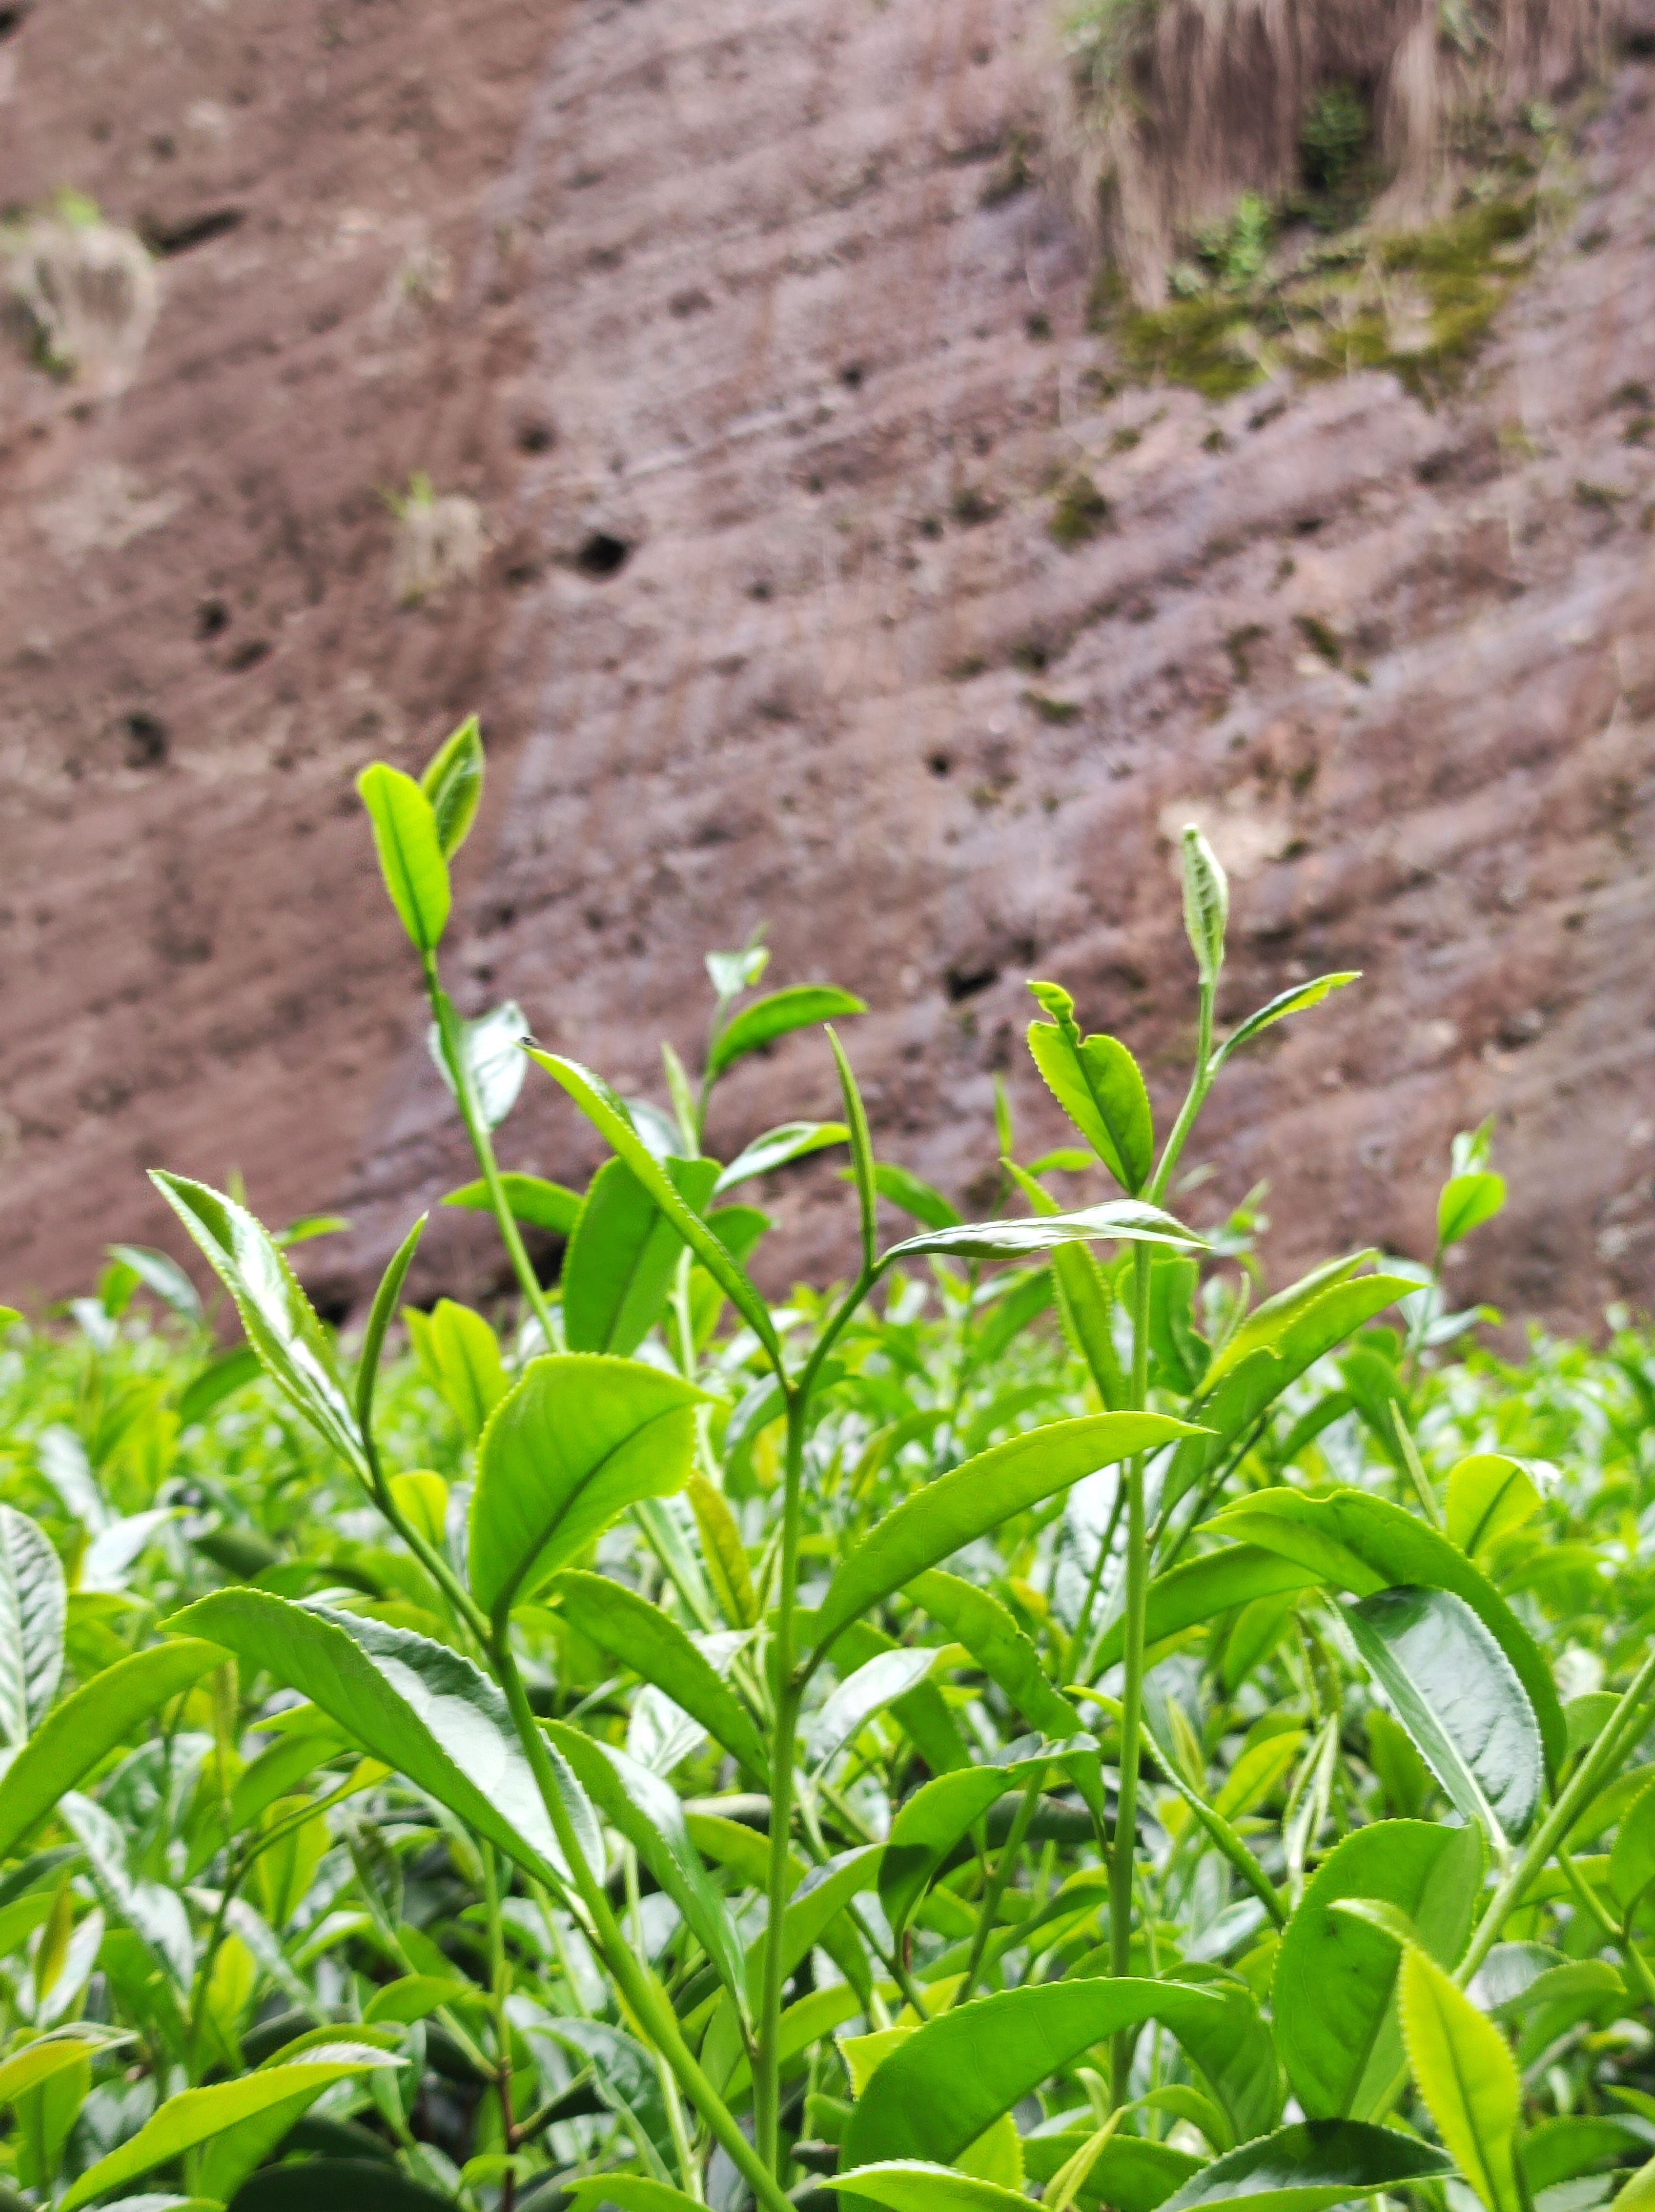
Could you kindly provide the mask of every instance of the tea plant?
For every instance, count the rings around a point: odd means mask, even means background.
[[[523,1302],[514,1332],[449,1300],[401,1316],[413,1356],[387,1357],[421,1220],[390,1264],[350,1357],[316,1317],[283,1253],[317,1221],[270,1233],[235,1195],[165,1172],[155,1179],[239,1312],[246,1344],[220,1352],[191,1281],[163,1255],[121,1246],[70,1339],[14,1323],[0,1356],[7,1504],[0,1507],[0,2089],[14,2203],[372,2211],[863,2203],[949,2212],[1028,2203],[1185,2212],[1244,2197],[1284,2212],[1390,2195],[1451,2211],[1567,2212],[1642,2195],[1655,2115],[1647,2021],[1655,1802],[1643,1523],[1655,1501],[1655,1362],[1629,1330],[1603,1355],[1547,1346],[1522,1370],[1477,1351],[1443,1289],[1453,1251],[1504,1202],[1484,1130],[1458,1141],[1430,1265],[1348,1254],[1264,1296],[1254,1201],[1202,1235],[1183,1221],[1185,1157],[1212,1085],[1264,1030],[1355,979],[1324,975],[1218,1033],[1228,890],[1195,831],[1182,853],[1197,1017],[1188,1091],[1164,1134],[1127,1046],[1083,1030],[1068,992],[1039,981],[1029,1050],[1080,1142],[1026,1163],[1001,1101],[1002,1206],[980,1222],[875,1149],[847,1052],[830,1028],[844,1118],[783,1124],[724,1162],[711,1147],[721,1076],[777,1037],[861,1009],[825,984],[763,992],[763,947],[709,957],[713,1012],[700,1072],[664,1052],[666,1110],[535,1044],[516,1006],[464,1019],[441,980],[452,866],[476,812],[484,757],[468,723],[416,781],[380,764],[361,780],[390,897],[421,960],[438,1058],[480,1170],[449,1202],[494,1215]],[[829,1147],[848,1152],[860,1263],[850,1285],[768,1302],[747,1268],[769,1220],[737,1192]],[[495,1143],[525,1080],[550,1079],[609,1150],[584,1194],[501,1164]],[[565,1239],[557,1285],[542,1285],[528,1237]],[[1118,1194],[1075,1206],[1053,1189],[1107,1174]],[[882,1205],[918,1224],[888,1242]]]

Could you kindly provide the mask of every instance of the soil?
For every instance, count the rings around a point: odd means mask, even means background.
[[[658,1097],[658,1036],[694,1060],[709,1006],[700,956],[767,924],[774,982],[832,977],[870,1003],[846,1029],[882,1149],[973,1206],[993,1200],[993,1077],[1008,1079],[1027,1153],[1061,1135],[1021,1043],[1029,975],[1055,976],[1140,1053],[1163,1115],[1174,1106],[1193,1020],[1172,856],[1180,823],[1200,818],[1234,878],[1225,1018],[1324,969],[1365,977],[1228,1073],[1195,1151],[1215,1172],[1179,1201],[1204,1223],[1268,1180],[1271,1269],[1371,1242],[1428,1257],[1450,1135],[1492,1113],[1512,1205],[1455,1267],[1456,1293],[1573,1327],[1655,1291],[1652,799],[1655,787],[1655,66],[1623,60],[1585,135],[1573,192],[1458,397],[1429,408],[1385,374],[1265,386],[1215,404],[1183,388],[1112,385],[1083,237],[1039,178],[1047,0],[892,1],[595,0],[579,9],[406,0],[154,0],[141,9],[39,0],[0,40],[0,203],[36,207],[66,184],[161,249],[159,316],[127,388],[102,395],[0,356],[0,1159],[4,1295],[25,1302],[82,1289],[112,1237],[178,1245],[140,1170],[245,1176],[266,1218],[337,1206],[356,1226],[300,1253],[328,1310],[347,1311],[413,1213],[469,1172],[425,1045],[416,971],[377,884],[351,778],[376,755],[412,768],[475,705],[492,749],[485,810],[460,866],[451,982],[468,1012],[514,995],[543,1039]],[[397,500],[417,474],[482,510],[482,565],[415,605],[397,604]],[[723,1153],[773,1120],[835,1109],[828,1052],[807,1034],[743,1066],[720,1090],[712,1139]],[[821,1161],[775,1180],[769,1280],[832,1273],[851,1251],[846,1192]],[[505,1163],[575,1180],[597,1157],[567,1103],[536,1074],[500,1137]],[[433,1224],[418,1289],[486,1297],[500,1279],[486,1226],[453,1213]]]

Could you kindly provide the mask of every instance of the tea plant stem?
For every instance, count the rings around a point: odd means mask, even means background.
[[[520,1286],[538,1323],[548,1350],[554,1341],[549,1306],[529,1258],[504,1188],[490,1136],[478,1107],[454,1007],[442,987],[433,952],[422,957],[427,989],[464,1125],[484,1178],[499,1230]]]
[[[1583,1910],[1600,1930],[1603,1940],[1617,1951],[1646,2004],[1655,2004],[1655,1976],[1632,1940],[1629,1926],[1617,1926],[1605,1912],[1570,1852],[1560,1844],[1556,1854],[1557,1861]]]
[[[1200,988],[1197,1058],[1194,1073],[1181,1109],[1167,1140],[1157,1170],[1143,1195],[1151,1204],[1161,1205],[1171,1177],[1212,1083],[1212,1040],[1215,983],[1203,981]]]
[[[809,1387],[828,1337],[824,1333],[798,1385],[788,1394],[784,1498],[774,1660],[776,1700],[771,1771],[771,1813],[767,1890],[768,1939],[766,1948],[753,2061],[755,2138],[758,2154],[768,2172],[775,2172],[779,2149],[779,2025],[783,1983],[780,1928],[789,1892],[788,1867],[795,1746],[802,1686],[796,1680],[795,1628],[805,1427]]]
[[[1121,1978],[1130,1973],[1132,1927],[1133,1884],[1141,1744],[1149,1562],[1143,1481],[1143,1455],[1138,1453],[1128,1462],[1125,1662],[1118,1808],[1111,1867],[1111,1972]],[[1147,1400],[1150,1264],[1147,1248],[1138,1243],[1133,1252],[1133,1407],[1142,1408]],[[1126,2100],[1135,2036],[1129,2029],[1115,2036],[1112,2051],[1112,2093],[1117,2106]]]
[[[1032,1775],[1025,1788],[1009,1833],[985,1888],[979,1911],[978,1923],[965,1974],[952,2002],[956,2006],[966,2002],[973,1993],[983,1966],[985,1954],[1003,1893],[1021,1852],[1040,1799],[1045,1773],[1042,1769]]]
[[[491,1640],[494,1662],[518,1735],[592,1930],[604,1966],[640,2027],[661,2054],[712,2134],[768,2212],[793,2212],[788,2199],[689,2051],[666,1998],[645,1966],[634,1956],[601,1882],[588,1866],[511,1649],[507,1621],[496,1621]]]
[[[1529,1845],[1501,1881],[1484,1912],[1454,1978],[1461,1988],[1468,1984],[1498,1940],[1506,1918],[1521,1901],[1529,1886],[1567,1837],[1608,1773],[1613,1770],[1655,1684],[1655,1655],[1652,1651],[1622,1698],[1619,1706]]]

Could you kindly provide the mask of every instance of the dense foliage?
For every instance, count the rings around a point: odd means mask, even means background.
[[[381,766],[362,780],[390,895],[424,965],[438,1056],[481,1170],[452,1200],[495,1215],[522,1293],[514,1325],[441,1301],[387,1357],[416,1224],[359,1336],[339,1345],[306,1304],[282,1249],[328,1222],[267,1233],[236,1196],[158,1176],[246,1330],[229,1352],[175,1262],[118,1246],[94,1297],[0,1338],[0,2203],[382,2211],[859,2203],[934,2212],[1018,2205],[1307,2211],[1381,2193],[1449,2212],[1571,2212],[1644,2194],[1655,2111],[1649,2020],[1655,1820],[1643,1527],[1655,1498],[1655,1353],[1628,1328],[1600,1352],[1538,1340],[1518,1366],[1477,1347],[1477,1314],[1448,1311],[1442,1260],[1503,1201],[1484,1131],[1458,1140],[1429,1261],[1348,1255],[1269,1296],[1254,1253],[1258,1200],[1197,1237],[1185,1144],[1228,1054],[1349,977],[1320,978],[1215,1039],[1228,890],[1193,832],[1184,848],[1198,1038],[1186,1105],[1163,1139],[1126,1046],[1082,1030],[1066,993],[1040,982],[1030,1050],[1083,1143],[1024,1165],[1002,1111],[1003,1204],[982,1223],[873,1150],[846,1051],[841,1123],[786,1125],[724,1164],[704,1144],[711,1090],[748,1051],[859,1006],[819,984],[761,994],[762,948],[710,957],[715,1012],[699,1079],[665,1054],[664,1109],[532,1045],[515,1006],[464,1022],[440,979],[451,862],[475,813],[483,758],[469,724],[417,781]],[[764,1176],[842,1146],[864,1264],[850,1288],[767,1303],[749,1276]],[[553,1079],[612,1148],[584,1194],[498,1165],[494,1140],[526,1080]],[[552,1291],[530,1266],[524,1229],[564,1240]]]

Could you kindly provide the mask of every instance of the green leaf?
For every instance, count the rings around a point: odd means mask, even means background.
[[[1269,1349],[1286,1358],[1285,1344],[1294,1325],[1331,1291],[1343,1285],[1374,1255],[1369,1249],[1327,1262],[1254,1308],[1210,1361],[1203,1385],[1203,1395],[1209,1398],[1222,1380],[1257,1351]],[[1389,1280],[1393,1298],[1418,1285],[1403,1278],[1374,1277],[1374,1285]],[[1374,1305],[1363,1311],[1358,1300],[1357,1310],[1341,1334],[1372,1317],[1383,1305]]]
[[[865,1002],[849,993],[832,986],[801,985],[781,989],[747,1006],[718,1033],[707,1057],[706,1074],[710,1080],[724,1073],[737,1060],[796,1030],[865,1012]]]
[[[258,1377],[264,1370],[258,1354],[252,1346],[244,1342],[217,1356],[191,1378],[179,1396],[177,1409],[181,1430],[203,1421],[220,1403]]]
[[[1452,1176],[1444,1186],[1440,1195],[1438,1212],[1438,1240],[1440,1251],[1454,1246],[1503,1210],[1506,1194],[1506,1180],[1497,1173],[1485,1171]]]
[[[1631,1911],[1655,1877],[1655,1783],[1643,1789],[1623,1816],[1610,1856],[1609,1886],[1626,1914]]]
[[[546,1592],[573,1627],[641,1678],[660,1688],[737,1758],[757,1786],[768,1787],[769,1760],[756,1728],[734,1694],[673,1618],[623,1584],[607,1577],[575,1570],[559,1573]]]
[[[527,1069],[527,1059],[521,1048],[532,1032],[518,1003],[509,1000],[479,1017],[464,1021],[454,1015],[451,1033],[481,1120],[489,1131],[498,1127],[508,1115],[519,1096]],[[427,1031],[427,1049],[446,1088],[455,1096],[455,1084],[440,1023],[433,1023]]]
[[[1338,1844],[1316,1871],[1282,1936],[1276,1962],[1273,1993],[1276,2041],[1294,2094],[1310,2118],[1373,2118],[1391,2090],[1403,2058],[1393,1996],[1401,1956],[1395,1942],[1373,1927],[1335,1910],[1346,1899],[1373,1899],[1404,1912],[1433,1955],[1452,1966],[1463,1953],[1483,1879],[1484,1854],[1479,1831],[1409,1820],[1387,1820],[1358,1830]]]
[[[814,1718],[808,1740],[807,1759],[811,1767],[824,1769],[879,1712],[917,1687],[928,1676],[939,1655],[934,1648],[904,1645],[877,1653],[840,1682]]]
[[[956,1641],[961,1643],[1033,1729],[1058,1741],[1081,1732],[1083,1724],[1076,1710],[1048,1680],[1034,1643],[1017,1625],[1009,1609],[994,1595],[939,1569],[931,1569],[911,1580],[906,1594]]]
[[[784,1981],[789,1977],[824,1936],[855,1895],[876,1887],[883,1849],[876,1844],[857,1847],[810,1869],[792,1892],[781,1919],[781,1958]],[[763,1985],[768,1930],[758,1936],[748,1953],[746,1969],[748,1992],[756,2005]]]
[[[581,1194],[559,1183],[531,1175],[507,1171],[499,1177],[513,1218],[526,1225],[567,1239],[579,1216],[583,1201]],[[480,1178],[446,1195],[441,1204],[484,1213],[493,1212],[493,1202],[487,1181]]]
[[[1360,979],[1361,971],[1337,971],[1320,976],[1279,994],[1241,1023],[1215,1051],[1211,1066],[1214,1074],[1229,1056],[1276,1022],[1319,1005],[1332,992]]]
[[[1283,2099],[1282,2073],[1273,2038],[1251,1990],[1241,1980],[1221,1967],[1187,1966],[1179,1969],[1177,1978],[1218,2001],[1215,2008],[1202,2009],[1173,2023],[1173,2031],[1215,2097],[1232,2132],[1231,2141],[1250,2141],[1267,2132],[1280,2119]]]
[[[572,2181],[567,2189],[579,2212],[601,2212],[601,2208],[612,2205],[620,2212],[705,2212],[704,2206],[679,2190],[651,2179],[630,2175],[603,2174]]]
[[[992,1221],[926,1232],[888,1248],[878,1261],[882,1270],[898,1260],[934,1254],[974,1259],[1012,1259],[1045,1252],[1068,1243],[1103,1239],[1180,1247],[1200,1245],[1203,1241],[1161,1209],[1127,1199],[1071,1213]]]
[[[781,1124],[761,1134],[719,1171],[714,1194],[718,1196],[743,1182],[767,1173],[791,1161],[846,1141],[850,1133],[844,1122],[816,1122],[799,1121]]]
[[[484,1316],[470,1309],[444,1297],[427,1316],[409,1309],[405,1316],[419,1362],[460,1424],[467,1444],[476,1445],[491,1415],[510,1389],[497,1337]]]
[[[34,1521],[13,1507],[0,1504],[0,1739],[18,1748],[49,1712],[62,1673],[67,1603],[65,1578],[55,1549]]]
[[[203,1317],[200,1297],[192,1281],[175,1261],[165,1253],[143,1247],[122,1243],[109,1246],[110,1257],[131,1270],[149,1290],[185,1322],[194,1326],[201,1326]]]
[[[1120,1978],[1053,1983],[1005,1990],[961,2005],[925,2023],[884,2058],[866,2085],[846,2130],[842,2161],[848,2169],[888,2160],[922,2159],[948,2165],[1033,2089],[1118,2032],[1155,2018],[1172,2028],[1217,2002],[1203,1992],[1175,1984]]]
[[[1244,2201],[1256,2212],[1320,2212],[1351,2199],[1446,2177],[1453,2172],[1452,2161],[1415,2136],[1349,2119],[1300,2122],[1226,2154],[1209,2165],[1167,2200],[1162,2212],[1204,2212],[1207,2207]]]
[[[1029,988],[1055,1019],[1030,1024],[1027,1041],[1039,1072],[1058,1101],[1130,1196],[1142,1189],[1154,1165],[1153,1112],[1141,1072],[1131,1051],[1115,1037],[1100,1033],[1082,1037],[1074,1018],[1070,996],[1056,985],[1035,982]]]
[[[1215,986],[1222,964],[1228,915],[1229,892],[1227,876],[1202,830],[1191,823],[1181,830],[1180,863],[1186,935],[1196,957],[1200,980],[1209,989]]]
[[[473,1663],[452,1650],[401,1628],[313,1603],[303,1607],[252,1589],[214,1592],[167,1624],[203,1636],[307,1697],[367,1752],[433,1796],[538,1880],[561,1881],[564,1863],[554,1830],[500,1692]],[[565,1800],[593,1872],[602,1875],[602,1848],[590,1807],[566,1771]]]
[[[637,1349],[665,1307],[683,1241],[677,1229],[623,1160],[607,1161],[593,1179],[568,1242],[562,1273],[565,1324],[569,1346],[574,1351],[611,1352],[627,1358]],[[668,1160],[664,1170],[685,1201],[699,1216],[710,1197],[718,1170],[713,1162]]]
[[[685,1486],[700,1540],[702,1557],[721,1610],[733,1626],[748,1627],[757,1624],[760,1608],[741,1530],[724,1492],[699,1471],[692,1471]]]
[[[436,815],[427,795],[412,778],[385,763],[376,763],[359,775],[356,787],[370,817],[380,867],[388,893],[411,941],[424,955],[434,952],[443,936],[450,911],[451,889]]]
[[[888,2208],[889,2212],[1008,2212],[1008,2208],[1028,2208],[1028,2197],[993,2182],[963,2174],[940,2164],[917,2160],[895,2160],[878,2162],[834,2174],[832,2187],[842,2195],[865,2199]]]
[[[1108,2206],[1115,2212],[1153,2212],[1200,2167],[1201,2161],[1166,2144],[1117,2133],[1096,2160],[1078,2201],[1087,2206]],[[1052,2182],[1064,2164],[1094,2139],[1096,2130],[1089,2126],[1083,2131],[1067,2130],[1025,2138],[1023,2147],[1028,2179],[1042,2184]]]
[[[26,2044],[0,2059],[0,2110],[11,2104],[30,2089],[55,2075],[130,2039],[78,2022]]]
[[[715,1234],[686,1201],[638,1134],[625,1106],[609,1085],[587,1068],[561,1056],[531,1049],[529,1055],[568,1093],[645,1188],[752,1328],[773,1363],[781,1362],[780,1346],[765,1300]]]
[[[1525,1834],[1540,1800],[1545,1759],[1539,1727],[1522,1684],[1497,1642],[1464,1601],[1446,1590],[1403,1585],[1383,1590],[1347,1610],[1346,1618],[1361,1656],[1448,1796],[1466,1819],[1482,1820],[1494,1838]]]
[[[816,1656],[823,1655],[844,1626],[918,1576],[1009,1518],[1099,1468],[1191,1433],[1189,1425],[1166,1416],[1144,1413],[1107,1413],[1057,1423],[992,1447],[903,1501],[864,1537],[834,1575],[815,1622]]]
[[[1362,1597],[1390,1586],[1412,1584],[1448,1590],[1465,1601],[1497,1642],[1520,1680],[1540,1728],[1548,1767],[1555,1774],[1567,1755],[1567,1727],[1549,1669],[1531,1636],[1488,1580],[1446,1537],[1389,1500],[1355,1489],[1340,1489],[1316,1499],[1286,1488],[1271,1488],[1228,1506],[1208,1525],[1221,1533],[1268,1549],[1310,1568],[1320,1580]]]
[[[1521,2083],[1510,2051],[1501,2033],[1422,1949],[1409,1946],[1402,1963],[1398,1996],[1403,2038],[1413,2075],[1446,2149],[1489,2212],[1521,2212],[1525,2201],[1516,2174],[1516,2148],[1522,2101]]]
[[[1312,1587],[1319,1578],[1312,1571],[1275,1553],[1243,1544],[1201,1556],[1170,1571],[1150,1583],[1146,1603],[1146,1645],[1149,1648],[1208,1620],[1264,1597]],[[1114,1623],[1100,1644],[1094,1663],[1099,1673],[1119,1662],[1123,1654],[1125,1625],[1123,1619]]]
[[[1450,1540],[1471,1559],[1501,1536],[1525,1524],[1540,1509],[1542,1499],[1532,1481],[1518,1462],[1499,1454],[1479,1454],[1460,1460],[1449,1474],[1446,1494],[1446,1528]]]
[[[486,1612],[496,1615],[525,1597],[596,1538],[631,1504],[680,1490],[694,1462],[695,1409],[705,1395],[672,1374],[629,1360],[579,1353],[544,1356],[531,1362],[490,1418],[480,1445],[470,1531],[470,1571],[473,1592]]]
[[[280,1389],[350,1467],[366,1480],[366,1468],[352,1403],[338,1373],[333,1346],[294,1273],[262,1224],[239,1203],[202,1184],[163,1170],[152,1170],[150,1177],[230,1292],[252,1346]]]
[[[879,1194],[929,1229],[942,1230],[961,1226],[963,1217],[940,1191],[906,1169],[894,1163],[878,1163],[873,1169],[873,1182]]]
[[[372,1303],[358,1366],[355,1409],[357,1424],[364,1437],[371,1436],[373,1409],[384,1341],[403,1285],[423,1234],[429,1215],[420,1214],[384,1272]]]
[[[932,1778],[897,1810],[892,1821],[879,1874],[879,1895],[894,1937],[900,1941],[903,1927],[932,1881],[961,1842],[1011,1785],[1007,1771],[997,1766],[971,1766]]]
[[[480,803],[484,780],[485,761],[478,718],[473,714],[455,730],[433,755],[420,779],[420,787],[430,805],[440,853],[445,860],[451,860],[462,845],[473,823]]]
[[[359,2157],[310,2157],[266,2166],[250,2175],[234,2194],[235,2212],[453,2212],[454,2197],[414,2179],[385,2159],[370,2154]]]
[[[1528,2130],[1519,2145],[1519,2156],[1530,2197],[1606,2165],[1623,2166],[1650,2148],[1646,2130],[1623,2119],[1580,2114],[1540,2122]]]
[[[222,1652],[207,1642],[179,1642],[134,1654],[101,1672],[53,1710],[5,1771],[0,1797],[0,1858],[8,1854],[52,1811],[60,1797],[124,1741],[137,1723],[192,1686],[207,1672],[222,1663]]]
[[[682,1802],[668,1784],[612,1746],[599,1745],[566,1723],[549,1720],[543,1729],[601,1815],[632,1844],[659,1888],[670,1897],[727,1986],[741,1998],[743,1954],[728,1907],[711,1881],[687,1829]]]
[[[400,2062],[386,2052],[349,2044],[342,2035],[339,2044],[354,2055],[329,2058],[317,2053],[291,2064],[272,2067],[232,2081],[184,2091],[168,2099],[136,2135],[83,2173],[60,2201],[60,2212],[74,2212],[131,2179],[177,2159],[247,2119],[290,2103],[298,2113],[332,2083]]]

